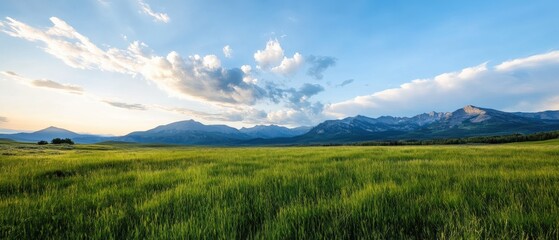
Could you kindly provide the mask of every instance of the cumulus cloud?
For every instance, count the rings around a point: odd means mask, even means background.
[[[325,120],[327,116],[323,114],[324,105],[319,102],[309,104],[311,105],[306,108],[296,109],[287,108],[289,109],[282,109],[274,111],[269,112],[266,119],[269,123],[273,123],[277,124],[297,126],[306,125],[315,125]]]
[[[271,71],[276,73],[281,74],[287,77],[291,77],[294,76],[304,63],[303,57],[300,53],[295,53],[293,57],[291,58],[284,57],[279,66],[273,67]]]
[[[354,82],[354,79],[349,79],[345,80],[341,83],[335,86],[342,87],[343,87],[350,84]]]
[[[231,58],[233,53],[233,49],[228,45],[227,45],[223,47],[223,53],[226,58]]]
[[[164,56],[158,56],[152,53],[146,44],[137,41],[133,42],[125,49],[110,48],[106,50],[100,48],[94,44],[86,37],[77,32],[74,28],[62,20],[55,17],[50,19],[54,26],[46,30],[37,29],[8,17],[2,30],[11,36],[44,43],[46,52],[60,59],[71,67],[82,69],[96,69],[133,75],[140,75],[153,82],[161,89],[175,96],[192,99],[193,98],[220,103],[253,105],[257,100],[266,96],[264,90],[250,81],[245,81],[245,73],[239,68],[226,69],[222,67],[218,58],[214,55],[201,56],[197,55],[183,57],[174,51]]]
[[[406,113],[410,115],[433,110],[452,110],[459,106],[469,104],[519,111],[542,110],[537,108],[539,103],[540,108],[545,101],[549,102],[559,95],[555,89],[559,89],[559,52],[553,52],[505,62],[494,67],[489,67],[486,63],[455,72],[445,73],[429,79],[418,79],[403,84],[399,87],[376,92],[369,95],[359,96],[349,100],[329,105],[326,109],[327,113],[340,117],[359,114],[364,114],[372,116],[387,115],[396,115]],[[555,106],[548,102],[547,107]]]
[[[11,36],[44,44],[44,51],[61,60],[70,67],[81,69],[91,69],[140,76],[154,83],[157,87],[174,96],[214,103],[223,110],[217,114],[197,112],[186,109],[166,109],[171,111],[195,115],[205,119],[218,119],[233,121],[246,121],[277,123],[270,121],[290,122],[294,123],[295,119],[303,119],[308,122],[317,120],[324,106],[318,102],[312,102],[308,99],[325,89],[321,85],[305,84],[300,89],[284,88],[262,82],[265,88],[259,86],[259,81],[253,76],[253,68],[249,65],[244,65],[239,68],[224,68],[216,55],[193,55],[185,57],[173,51],[164,56],[159,56],[144,43],[137,41],[131,42],[127,48],[101,48],[61,19],[52,16],[53,26],[47,29],[35,28],[11,18],[7,18],[0,29]],[[257,68],[288,76],[294,74],[305,61],[301,54],[295,53],[292,58],[285,57],[282,49],[277,40],[270,40],[265,50],[259,51],[255,54]],[[257,101],[267,99],[278,104],[282,102],[290,109],[268,113],[264,111],[251,108]],[[110,101],[94,96],[97,100],[115,107],[137,110],[162,109],[147,105],[126,103],[118,101]],[[62,84],[52,81],[43,80],[30,83],[31,85],[76,92],[81,89],[76,86]],[[14,72],[5,72],[2,74],[17,76]]]
[[[49,80],[43,79],[45,80],[34,80],[30,83],[33,85],[39,87],[49,88],[63,90],[73,93],[77,93],[80,94],[84,91],[83,90],[80,86],[73,85],[63,84],[50,80]]]
[[[299,88],[281,88],[271,83],[270,82],[266,88],[271,98],[278,102],[281,100],[286,100],[285,109],[270,111],[267,115],[266,119],[269,123],[289,125],[297,126],[304,125],[312,125],[324,120],[325,116],[323,113],[324,105],[320,102],[314,102],[310,100],[311,97],[325,90],[321,85],[305,83]]]
[[[322,85],[305,83],[304,85],[297,90],[291,88],[289,92],[288,90],[290,96],[288,98],[292,108],[298,108],[298,109],[310,107],[313,105],[310,101],[309,103],[309,98],[325,90],[322,86],[320,86]]]
[[[170,17],[166,13],[162,13],[153,11],[149,5],[142,0],[139,0],[138,2],[140,6],[143,13],[148,15],[152,17],[154,21],[159,22],[167,23],[170,21]]]
[[[323,77],[323,72],[330,67],[334,66],[336,63],[337,59],[332,57],[324,56],[316,56],[312,55],[308,57],[307,57],[306,61],[311,65],[306,74],[320,81]]]
[[[303,107],[310,106],[309,98],[325,90],[321,85],[317,84],[312,84],[306,83],[302,85],[299,89],[291,88],[283,88],[273,83],[268,82],[266,89],[270,98],[275,102],[278,103],[282,100],[287,100],[287,106],[294,109],[298,109]]]
[[[281,46],[278,40],[274,39],[268,41],[264,50],[259,50],[254,54],[254,58],[257,64],[257,68],[265,70],[269,70],[275,73],[290,77],[294,76],[297,72],[303,65],[305,61],[303,57],[300,53],[296,52],[291,59],[284,55],[284,51]]]
[[[108,104],[114,107],[122,108],[132,110],[147,110],[147,107],[141,104],[133,104],[116,101],[108,100],[103,100],[103,102]]]
[[[258,67],[264,69],[269,69],[280,64],[284,56],[284,52],[278,40],[276,39],[274,40],[270,40],[268,41],[264,50],[259,50],[254,54],[254,58],[256,62]]]

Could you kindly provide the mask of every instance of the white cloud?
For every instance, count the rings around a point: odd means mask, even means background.
[[[267,114],[266,120],[270,123],[294,126],[315,125],[323,121],[327,118],[322,111],[324,106],[319,103],[314,103],[311,107],[300,109],[283,109],[272,111]]]
[[[433,110],[451,110],[467,104],[473,104],[478,106],[519,111],[541,110],[536,107],[538,103],[557,96],[556,89],[559,89],[559,54],[553,52],[505,62],[491,69],[485,64],[464,69],[460,71],[441,74],[431,79],[419,79],[403,84],[399,87],[376,92],[369,95],[359,96],[349,100],[332,104],[326,107],[326,113],[339,117],[361,114],[372,116],[387,115],[400,115],[404,113],[410,115]],[[554,107],[554,104],[547,104],[548,107]]]
[[[170,21],[170,17],[165,13],[161,13],[153,11],[149,5],[142,0],[139,0],[138,2],[141,8],[142,12],[152,17],[153,17],[154,21],[167,23]]]
[[[35,42],[43,43],[45,51],[72,67],[82,69],[98,69],[104,71],[140,76],[155,83],[159,88],[174,96],[214,103],[213,107],[221,109],[222,120],[260,123],[275,120],[295,124],[296,119],[306,122],[316,121],[323,108],[323,104],[310,102],[309,98],[324,89],[319,85],[306,84],[300,89],[285,89],[275,86],[264,89],[258,86],[258,79],[254,78],[251,65],[244,65],[239,68],[228,69],[223,67],[219,58],[214,55],[201,56],[195,55],[184,57],[173,51],[165,56],[157,56],[145,43],[134,41],[125,49],[111,48],[103,49],[94,44],[86,37],[77,32],[73,27],[60,19],[52,17],[53,26],[45,30],[35,28],[8,17],[1,30],[11,36]],[[303,57],[298,52],[291,58],[286,58],[277,41],[270,41],[266,50],[255,55],[260,64],[270,64],[268,70],[283,74],[292,74],[303,61]],[[262,99],[268,99],[276,103],[284,102],[289,109],[268,115],[266,112],[249,107]],[[137,110],[161,109],[150,105],[125,103],[125,102],[108,100],[89,94],[85,95],[115,107]],[[182,109],[181,112],[207,119],[219,119],[215,114],[192,111]],[[69,90],[73,86],[58,85],[54,88]],[[11,72],[3,72],[7,75],[16,74]],[[178,109],[167,109],[176,113]],[[54,86],[50,81],[47,85]]]
[[[226,58],[232,58],[233,50],[229,45],[227,45],[223,47],[223,53]]]
[[[548,53],[535,55],[525,58],[516,59],[504,62],[496,66],[496,70],[502,71],[506,71],[514,69],[523,68],[535,67],[540,66],[544,64],[559,64],[559,51],[553,51]]]
[[[269,69],[280,64],[284,57],[284,52],[280,44],[277,39],[275,40],[270,40],[268,41],[264,50],[259,50],[254,54],[254,58],[257,64],[257,68]]]
[[[281,74],[287,77],[291,77],[297,73],[297,72],[301,67],[304,63],[304,59],[302,55],[298,53],[295,53],[293,57],[294,58],[290,58],[284,57],[284,58],[279,66],[275,67],[272,68],[271,71],[276,73]]]
[[[320,102],[314,102],[310,101],[310,98],[325,90],[320,84],[312,84],[306,83],[297,89],[293,88],[285,89],[279,88],[275,86],[268,86],[272,98],[278,99],[282,99],[286,100],[285,109],[281,109],[269,112],[266,119],[270,123],[295,126],[306,125],[314,125],[326,119],[326,117],[323,113],[324,105]]]
[[[283,75],[287,77],[291,77],[302,67],[304,63],[304,59],[300,53],[296,52],[292,58],[289,58],[284,55],[284,51],[281,46],[278,40],[274,39],[268,41],[264,50],[259,50],[254,54],[254,58],[257,64],[257,68],[265,70],[269,70],[275,73]]]
[[[244,75],[243,81],[247,83],[256,84],[258,83],[258,79],[254,78],[252,75],[252,67],[249,65],[244,65],[240,68]]]
[[[159,87],[172,95],[191,99],[194,98],[218,103],[235,104],[253,104],[259,99],[265,97],[265,91],[250,81],[244,81],[245,73],[239,68],[228,69],[221,67],[220,59],[213,55],[202,56],[196,55],[184,58],[175,52],[171,52],[166,56],[157,56],[143,43],[136,41],[131,43],[127,49],[110,48],[106,50],[99,48],[86,37],[82,35],[65,22],[53,16],[51,20],[54,26],[45,31],[32,27],[8,17],[2,30],[11,36],[44,43],[47,46],[43,50],[60,59],[71,67],[83,69],[96,69],[133,75],[140,75],[153,82]]]
[[[241,70],[246,74],[250,74],[252,70],[252,67],[249,65],[243,65],[242,67],[241,65]]]

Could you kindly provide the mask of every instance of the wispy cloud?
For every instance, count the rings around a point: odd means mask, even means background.
[[[166,13],[162,13],[153,11],[151,7],[146,3],[142,0],[139,0],[138,2],[141,8],[142,12],[152,17],[153,17],[154,21],[167,23],[170,21],[170,17]]]
[[[91,93],[86,93],[82,87],[74,85],[66,84],[62,84],[58,82],[50,80],[33,80],[16,73],[12,71],[2,71],[1,74],[31,87],[45,88],[63,92],[84,95],[84,97],[108,104],[114,107],[122,108],[132,110],[148,110],[147,106],[140,104],[134,104],[122,102],[123,101],[108,100]]]
[[[231,58],[233,53],[233,49],[228,45],[227,45],[223,47],[223,53],[226,58]]]
[[[83,88],[79,86],[70,84],[64,84],[54,81],[45,79],[35,80],[30,79],[22,76],[12,71],[2,71],[0,74],[12,79],[17,80],[25,84],[35,87],[45,88],[62,91],[75,94],[83,94]]]
[[[67,91],[71,93],[76,93],[81,94],[84,90],[80,87],[75,85],[63,84],[50,80],[34,80],[30,83],[33,85],[39,87],[49,88],[63,90]]]
[[[15,76],[20,76],[18,74],[12,71],[4,71],[3,73],[4,75]]]
[[[337,60],[337,59],[333,57],[323,56],[317,56],[311,55],[307,57],[306,61],[311,65],[306,74],[318,80],[321,80],[324,76],[323,77],[323,72],[327,69],[335,65]]]
[[[97,0],[98,3],[103,6],[106,7],[110,5],[110,1],[108,0]]]
[[[106,50],[101,49],[65,22],[53,16],[51,20],[54,26],[45,31],[34,28],[11,18],[4,22],[6,26],[1,30],[11,36],[33,41],[43,42],[46,46],[45,51],[65,62],[69,66],[82,69],[96,69],[133,75],[140,75],[153,82],[161,89],[174,96],[191,99],[195,98],[223,104],[245,104],[252,105],[259,99],[263,98],[267,95],[264,90],[250,81],[244,81],[246,76],[240,68],[223,68],[218,57],[214,55],[199,56],[195,55],[184,58],[176,52],[171,52],[166,56],[160,56],[154,55],[147,45],[137,41],[131,43],[127,49],[110,48]]]
[[[132,42],[126,49],[111,48],[105,49],[100,48],[61,19],[54,17],[50,19],[54,26],[44,30],[35,28],[8,17],[1,30],[11,36],[45,44],[44,50],[55,57],[60,59],[69,66],[80,69],[95,69],[138,76],[139,75],[156,84],[159,88],[173,96],[204,102],[204,104],[213,103],[213,107],[229,109],[249,109],[261,100],[268,100],[277,103],[284,102],[289,109],[286,114],[269,113],[262,121],[270,121],[281,116],[300,116],[313,114],[324,107],[320,102],[311,102],[308,98],[324,90],[321,86],[309,85],[303,85],[301,89],[283,88],[273,84],[266,87],[259,87],[259,83],[265,85],[267,81],[261,82],[253,77],[251,65],[244,65],[239,68],[222,68],[220,59],[214,55],[199,56],[195,55],[184,57],[173,51],[165,56],[158,56],[144,43],[137,41]],[[255,59],[260,69],[264,67],[269,71],[288,76],[295,74],[304,62],[303,56],[298,53],[294,54],[292,58],[288,58],[283,55],[283,50],[276,40],[272,40],[267,43],[266,49],[255,54]],[[42,82],[35,84],[69,90],[69,86]],[[121,104],[113,104],[111,106],[137,109],[142,107],[134,104],[125,105]],[[305,91],[310,89],[319,90],[311,94]],[[262,110],[252,116],[261,116]],[[245,115],[244,121],[251,118]]]
[[[0,123],[3,123],[8,122],[8,118],[6,117],[0,116]]]
[[[556,109],[559,104],[559,93],[555,90],[559,88],[559,51],[548,53],[512,60],[490,67],[486,63],[454,72],[444,73],[429,79],[418,79],[403,84],[399,87],[376,92],[369,95],[359,96],[349,100],[329,105],[326,109],[327,113],[340,117],[359,114],[364,114],[373,116],[384,115],[395,115],[405,113],[411,114],[433,110],[433,105],[440,109],[452,109],[462,105],[471,104],[482,106],[492,106],[496,108],[514,111],[534,111]]]
[[[522,68],[527,68],[536,67],[544,65],[549,64],[559,65],[559,51],[553,51],[548,53],[535,55],[529,57],[517,59],[506,61],[496,66],[495,69],[499,71],[507,71],[514,70]]]
[[[350,84],[354,82],[354,79],[349,79],[345,80],[339,84],[335,86],[342,87],[343,87]]]
[[[253,123],[257,124],[268,123],[268,115],[265,111],[256,109],[252,107],[238,106],[224,110],[218,111],[214,113],[194,110],[182,107],[165,106],[153,104],[130,103],[120,100],[110,99],[90,93],[85,92],[81,87],[73,85],[68,85],[61,84],[55,81],[41,81],[40,83],[47,86],[37,86],[37,80],[33,80],[12,71],[2,71],[0,74],[8,78],[30,87],[38,87],[51,89],[65,93],[71,92],[80,88],[80,94],[85,98],[103,103],[113,107],[130,110],[143,111],[161,111],[189,116],[187,117],[201,120],[214,121],[226,121],[230,122],[241,121],[248,123]],[[307,89],[304,94],[312,94]],[[68,86],[73,87],[68,90]],[[3,119],[7,122],[7,117]]]
[[[132,110],[147,110],[147,107],[141,104],[133,104],[116,101],[108,100],[101,101],[115,107],[127,109]]]

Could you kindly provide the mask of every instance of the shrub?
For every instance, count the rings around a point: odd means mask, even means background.
[[[74,143],[71,139],[67,138],[63,139],[59,138],[55,138],[51,140],[51,143],[54,144],[68,144],[73,145]]]
[[[49,143],[46,141],[42,140],[36,143],[39,145],[45,145]]]

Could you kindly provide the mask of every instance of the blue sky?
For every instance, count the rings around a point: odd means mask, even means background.
[[[374,117],[383,115],[410,116],[429,111],[451,111],[468,104],[510,111],[559,110],[559,41],[558,1],[351,1],[208,1],[102,0],[80,1],[8,1],[0,2],[0,129],[35,130],[53,125],[81,132],[105,134],[122,134],[180,120],[193,119],[209,124],[219,123],[239,127],[260,124],[275,124],[289,126],[312,125],[327,119],[341,118],[359,114]]]

